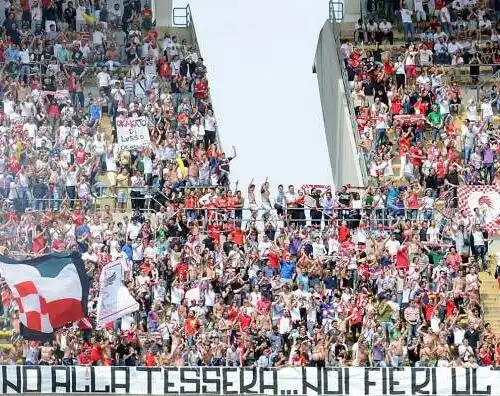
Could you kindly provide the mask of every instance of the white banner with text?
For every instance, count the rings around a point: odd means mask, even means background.
[[[116,122],[117,140],[120,151],[133,150],[138,150],[146,148],[149,146],[150,140],[147,117],[142,116],[140,117],[117,117]]]
[[[120,367],[6,366],[2,366],[0,372],[0,393],[8,394],[21,393],[92,393],[133,394],[183,394],[242,395],[258,394],[263,395],[371,395],[375,396],[386,395],[500,395],[500,370],[481,367],[477,369],[451,368],[300,368],[263,369],[257,368],[217,367]]]

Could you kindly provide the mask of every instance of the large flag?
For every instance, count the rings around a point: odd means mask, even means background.
[[[458,188],[458,204],[460,210],[465,212],[469,217],[474,217],[475,215],[474,209],[478,209],[484,220],[483,225],[488,232],[489,235],[494,236],[500,233],[500,188],[495,185],[465,185]]]
[[[138,310],[139,306],[138,302],[134,299],[123,282],[123,273],[121,261],[119,260],[108,264],[103,267],[100,278],[100,292],[97,309],[97,325],[103,327],[108,323],[127,315]]]
[[[46,255],[29,260],[19,261],[0,255],[0,273],[5,280],[18,306],[21,334],[25,339],[43,341],[51,338],[55,330],[67,324],[82,319],[87,313],[87,304],[89,289],[89,280],[85,270],[84,264],[79,253],[74,252],[69,254],[56,254]]]

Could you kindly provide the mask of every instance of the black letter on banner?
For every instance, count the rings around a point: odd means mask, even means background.
[[[168,367],[164,368],[164,394],[177,394],[177,392],[171,392],[170,393],[169,388],[175,386],[175,383],[171,382],[168,382],[169,371],[170,372],[177,372],[178,370],[177,368],[173,368]]]
[[[32,393],[41,393],[41,372],[40,367],[34,366],[23,366],[23,393],[27,393],[31,392]],[[37,376],[37,382],[36,389],[28,389],[28,371],[35,371]]]
[[[180,382],[181,380],[180,393],[183,394],[199,394],[200,392],[200,383],[199,368],[187,368],[181,367],[180,370]],[[182,385],[183,383],[188,384],[194,384],[195,386],[195,390],[187,390],[186,392],[186,388]],[[185,374],[187,373],[194,373],[196,374],[196,378],[186,378]]]
[[[456,368],[452,368],[451,370],[452,382],[452,395],[469,395],[470,393],[470,369],[468,368],[465,369],[465,375],[466,389],[462,391],[463,390],[457,390],[457,375]]]
[[[22,367],[18,366],[15,367],[16,371],[16,382],[15,384],[9,381],[7,377],[7,366],[2,366],[2,374],[3,380],[2,389],[2,393],[6,394],[7,393],[13,393],[11,392],[7,392],[7,388],[9,388],[15,391],[15,393],[21,393],[21,368]]]
[[[218,367],[206,367],[202,369],[202,383],[203,383],[201,392],[204,394],[208,393],[213,394],[221,394],[221,386],[220,382],[221,374],[221,369]],[[208,378],[208,373],[216,373],[216,378]],[[207,385],[211,384],[215,385],[215,389],[208,389]]]
[[[70,393],[70,387],[71,389],[70,380],[70,372],[69,367],[57,367],[53,366],[55,367],[51,367],[52,390],[52,393],[57,393],[57,388],[61,387],[65,388],[65,393]],[[65,381],[63,382],[58,382],[57,379],[57,372],[63,372],[65,375]]]
[[[250,390],[256,385],[257,381],[257,371],[255,368],[251,369],[240,368],[240,392],[238,393],[245,394],[255,394],[258,392]],[[245,382],[244,378],[245,372],[251,372],[253,377],[251,383],[245,386]]]
[[[259,379],[260,383],[259,392],[262,394],[268,394],[264,391],[267,390],[272,390],[272,394],[277,395],[278,393],[278,389],[277,380],[278,382],[277,373],[277,369],[265,370],[261,368],[259,370]],[[264,382],[265,378],[264,377],[264,371],[268,372],[272,372],[272,377],[273,383],[271,384],[265,384]]]
[[[322,386],[322,370],[321,368],[317,368],[316,372],[317,376],[317,386],[315,386],[309,382],[308,383],[307,376],[307,369],[304,367],[302,367],[302,392],[303,396],[308,394],[308,389],[309,389],[313,392],[318,394],[322,394],[323,393]]]
[[[136,371],[145,371],[147,374],[147,394],[151,394],[152,392],[152,372],[160,372],[161,370],[161,368],[157,367],[136,367]]]
[[[79,393],[77,392],[89,393],[90,389],[90,387],[89,385],[85,385],[83,390],[78,390],[77,387],[76,368],[77,367],[71,367],[71,371],[72,385],[72,393]]]
[[[365,395],[369,395],[370,393],[369,388],[374,385],[376,385],[376,382],[370,380],[369,376],[371,371],[375,371],[379,372],[380,370],[377,368],[366,368],[364,372],[364,393]]]
[[[349,395],[350,391],[350,375],[349,368],[344,368],[344,393],[345,395]]]
[[[436,373],[435,368],[411,368],[411,394],[418,394],[427,395],[431,394],[435,395],[437,392],[437,388]],[[417,384],[416,374],[421,372],[425,372],[425,381],[421,384]],[[429,383],[431,381],[432,389],[432,393],[425,389]]]
[[[129,393],[130,389],[130,378],[129,367],[111,367],[111,393],[116,393],[117,388],[118,389],[125,389],[124,393]],[[117,384],[116,381],[116,373],[118,372],[124,372],[125,374],[125,383],[123,384]]]
[[[323,368],[323,381],[324,383],[323,392],[319,392],[320,394],[322,393],[326,395],[340,395],[344,393],[343,388],[343,370],[340,368]],[[329,390],[329,383],[328,378],[337,379],[337,389]],[[334,376],[329,374],[335,373],[337,374]]]
[[[483,390],[477,389],[477,371],[476,369],[472,369],[472,393],[475,394],[487,395],[491,394],[491,385],[487,385],[485,390]]]
[[[94,393],[109,393],[110,387],[111,386],[107,385],[102,389],[100,390],[96,389],[96,373],[95,369],[97,369],[93,366],[90,367],[91,388],[91,392]],[[128,379],[127,382],[129,382]]]
[[[390,369],[389,367],[389,394],[392,395],[404,395],[406,391],[402,390],[395,390],[394,388],[400,385],[399,381],[394,380],[394,372],[397,371],[403,371],[403,370],[396,368],[391,367]]]
[[[228,380],[228,373],[231,372],[233,373],[238,372],[238,368],[228,367],[223,367],[222,370],[222,394],[225,395],[231,395],[238,394],[238,391],[231,391],[227,389],[235,384],[233,382],[229,381]]]

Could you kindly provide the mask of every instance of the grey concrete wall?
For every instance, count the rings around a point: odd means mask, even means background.
[[[315,69],[317,75],[325,129],[326,139],[334,181],[337,186],[348,184],[359,186],[364,184],[355,141],[353,128],[348,106],[334,37],[333,24],[327,21],[320,32],[315,59]]]

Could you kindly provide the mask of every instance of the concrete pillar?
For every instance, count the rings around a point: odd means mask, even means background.
[[[156,20],[156,27],[168,27],[172,26],[173,4],[173,0],[152,0],[153,13]]]

